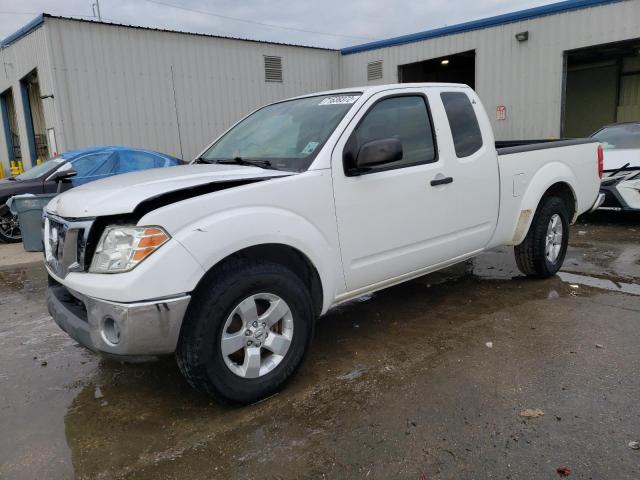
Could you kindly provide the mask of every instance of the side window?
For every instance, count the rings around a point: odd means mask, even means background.
[[[434,142],[434,136],[425,98],[422,96],[417,95],[387,98],[376,103],[367,113],[349,139],[348,148],[353,152],[354,158],[363,145],[372,141],[393,138],[398,139],[402,143],[403,155],[401,160],[393,163],[372,168],[373,172],[380,170],[436,161],[436,152]]]
[[[149,169],[165,166],[167,162],[163,159],[154,155],[143,152],[131,151],[121,151],[119,154],[119,161],[116,170],[117,174],[130,172]]]
[[[481,132],[475,112],[468,96],[462,92],[442,92],[441,97],[448,119],[454,143],[456,154],[458,158],[462,158],[470,156],[481,148],[483,143]]]
[[[90,154],[71,161],[72,164],[77,173],[77,178],[108,174],[109,172],[109,166],[111,162],[107,162],[107,159],[112,156],[112,152]]]

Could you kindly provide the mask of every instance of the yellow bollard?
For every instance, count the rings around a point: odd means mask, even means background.
[[[18,174],[24,173],[24,168],[23,164],[21,160],[19,160],[18,163]]]
[[[12,160],[10,162],[10,172],[11,176],[15,176],[19,174],[19,173],[17,170],[17,166],[16,161]]]
[[[1,162],[0,164],[0,179],[5,178],[4,168]]]
[[[41,158],[37,158],[36,161],[36,165],[40,165],[43,161]]]

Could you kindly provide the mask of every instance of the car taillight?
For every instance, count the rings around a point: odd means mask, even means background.
[[[597,148],[598,171],[598,175],[600,179],[603,177],[604,163],[604,151],[602,145],[599,144]]]

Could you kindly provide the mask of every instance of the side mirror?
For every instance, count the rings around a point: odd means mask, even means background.
[[[77,175],[77,171],[69,164],[66,164],[51,175],[48,179],[58,183],[57,184],[57,193],[60,193],[62,190],[62,183],[68,180]]]
[[[403,153],[402,144],[397,138],[388,138],[369,142],[361,146],[357,155],[355,163],[356,169],[365,171],[371,167],[378,166],[398,161],[403,158]]]
[[[69,169],[61,169],[53,173],[49,178],[51,180],[58,182],[62,181],[67,180],[77,175],[77,173],[75,169],[71,168]]]

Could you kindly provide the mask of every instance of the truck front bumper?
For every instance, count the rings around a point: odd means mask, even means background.
[[[182,322],[191,297],[187,295],[157,300],[134,303],[119,303],[97,299],[71,291],[50,277],[47,295],[48,310],[55,321],[65,332],[82,345],[95,352],[128,360],[138,360],[148,357],[173,353],[176,348]]]

